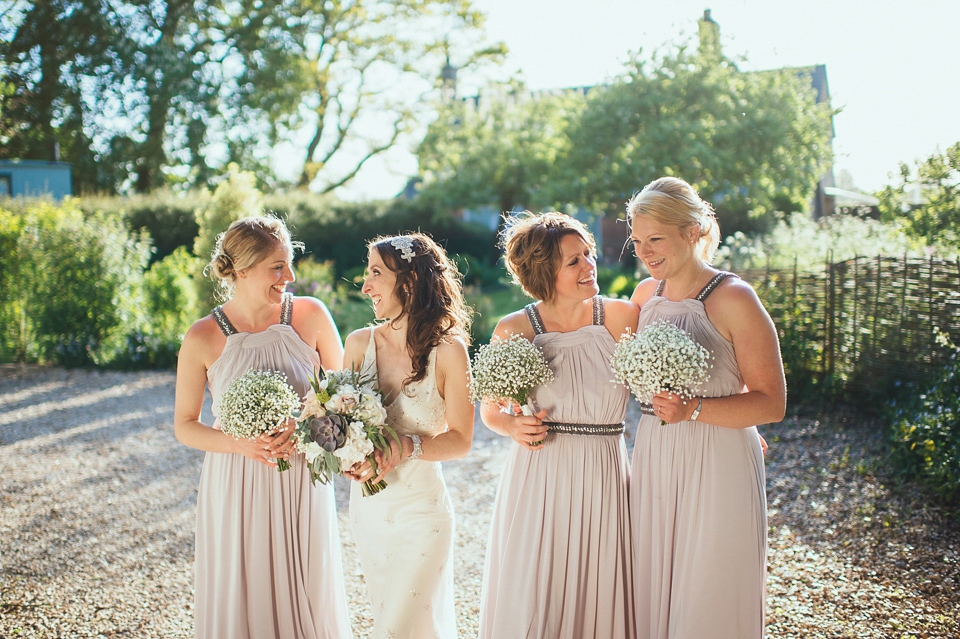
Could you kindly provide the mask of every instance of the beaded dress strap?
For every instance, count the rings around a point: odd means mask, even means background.
[[[723,272],[721,271],[714,276],[698,294],[695,299],[702,302],[726,279],[730,277],[738,277],[734,274],[729,272]]]
[[[541,334],[545,333],[545,329],[542,320],[536,308],[536,301],[524,307],[525,312],[531,323],[536,334]],[[605,323],[605,308],[602,296],[598,295],[593,297],[593,315],[592,324],[603,326]]]
[[[290,325],[292,320],[293,300],[293,294],[289,292],[285,292],[283,295],[280,319],[281,324]]]
[[[727,272],[718,272],[705,286],[694,299],[703,302],[716,288],[723,281],[729,277],[737,277],[735,274]],[[661,296],[665,287],[665,280],[660,280],[654,295],[657,296]]]
[[[237,329],[232,324],[223,311],[221,306],[218,306],[213,309],[212,314],[218,325],[221,329],[224,335],[228,336],[238,333]]]
[[[598,295],[593,297],[593,325],[603,326],[605,323],[605,308],[602,296]]]
[[[544,325],[538,311],[536,309],[536,302],[533,302],[524,307],[528,318],[530,321],[536,335],[545,333]]]
[[[233,325],[223,311],[221,306],[217,306],[211,313],[224,334],[228,336],[238,333],[237,329]],[[290,325],[292,319],[293,301],[293,297],[292,293],[284,293],[282,301],[280,321],[285,325]]]

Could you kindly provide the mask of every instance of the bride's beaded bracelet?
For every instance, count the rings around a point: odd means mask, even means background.
[[[415,460],[421,457],[422,453],[422,449],[421,438],[417,435],[413,434],[409,436],[413,444],[413,449],[408,459]]]

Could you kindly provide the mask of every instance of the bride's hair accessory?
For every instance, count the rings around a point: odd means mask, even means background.
[[[406,236],[394,237],[389,241],[393,248],[399,251],[402,258],[406,260],[408,263],[412,263],[413,258],[416,257],[416,253],[413,248],[414,239]]]

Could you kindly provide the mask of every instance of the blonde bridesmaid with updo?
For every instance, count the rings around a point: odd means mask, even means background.
[[[343,350],[339,334],[324,304],[312,297],[295,297],[284,288],[295,279],[292,263],[294,251],[303,245],[292,241],[283,221],[269,215],[239,219],[219,236],[209,268],[225,294],[225,302],[193,324],[184,337],[178,362],[174,416],[174,431],[179,442],[205,452],[197,500],[195,583],[195,636],[199,639],[351,639],[342,572],[340,544],[332,485],[312,485],[302,454],[292,450],[290,422],[284,431],[252,441],[237,439],[220,432],[217,421],[204,421],[201,411],[206,387],[216,401],[234,378],[251,369],[281,371],[302,398],[310,388],[309,378],[317,368],[337,369],[342,366]],[[280,474],[277,470],[277,459],[288,459],[291,467]]]

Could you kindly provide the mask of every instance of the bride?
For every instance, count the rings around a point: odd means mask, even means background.
[[[351,491],[350,516],[375,619],[371,638],[456,638],[453,581],[454,514],[439,462],[464,457],[471,447],[475,409],[468,396],[467,383],[469,362],[466,343],[470,316],[463,301],[459,274],[442,249],[431,238],[419,233],[373,240],[368,246],[368,271],[361,291],[371,298],[379,324],[350,333],[345,344],[344,365],[376,378],[384,395],[390,424],[399,435],[400,446],[394,442],[388,455],[377,453],[377,468],[367,462],[348,473],[356,482]],[[364,498],[360,482],[371,479],[387,481],[386,490]]]

